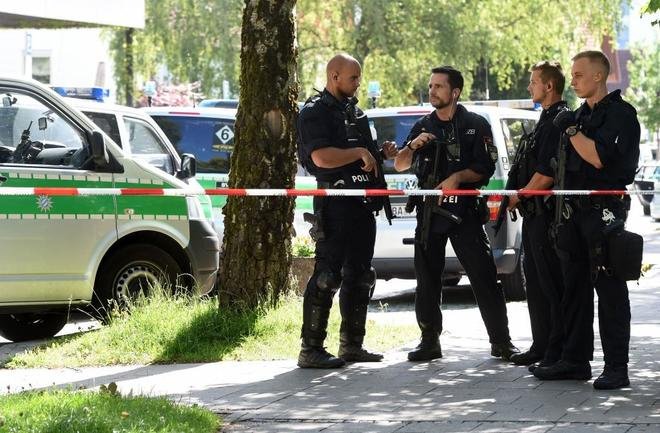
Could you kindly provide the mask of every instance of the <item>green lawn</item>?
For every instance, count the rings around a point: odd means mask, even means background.
[[[177,432],[198,433],[211,433],[219,431],[220,420],[216,415],[203,408],[177,405],[164,398],[126,397],[105,389],[99,392],[81,391],[52,390],[48,391],[31,392],[2,396],[0,400],[0,433],[65,433],[69,432],[86,433],[165,433]]]
[[[226,360],[263,360],[296,358],[300,347],[300,331],[302,316],[302,298],[292,296],[285,299],[276,308],[240,314],[219,310],[216,300],[169,296],[157,294],[148,299],[138,300],[129,313],[118,313],[113,315],[108,325],[96,330],[56,339],[4,361],[4,366],[9,368],[98,366],[124,364],[207,362]],[[383,323],[368,320],[365,346],[373,350],[384,351],[395,348],[418,338],[419,332],[417,326],[409,324]],[[329,326],[329,336],[326,342],[328,350],[336,354],[340,319],[337,304],[332,310]]]

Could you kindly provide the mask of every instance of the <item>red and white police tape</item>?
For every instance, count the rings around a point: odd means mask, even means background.
[[[491,196],[495,195],[506,196],[514,195],[541,196],[555,196],[578,195],[582,196],[623,195],[631,195],[660,193],[660,190],[631,191],[623,190],[491,190],[464,189],[460,190],[437,190],[413,189],[409,190],[389,189],[260,189],[238,188],[224,188],[200,190],[196,189],[154,188],[86,188],[64,187],[1,187],[0,196],[126,196],[182,196],[205,195],[240,196],[389,196]]]

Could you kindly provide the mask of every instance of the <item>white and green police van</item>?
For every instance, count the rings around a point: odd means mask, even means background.
[[[30,194],[0,194],[0,336],[15,341],[52,336],[63,327],[72,309],[92,304],[96,309],[104,309],[112,301],[118,302],[163,281],[178,289],[206,293],[214,287],[219,261],[219,241],[210,219],[210,201],[195,179],[195,158],[185,155],[176,163],[180,168],[174,176],[126,153],[91,121],[53,92],[34,81],[0,78],[0,192],[9,188],[140,188],[151,194],[139,195],[53,195],[37,190]],[[191,191],[183,195],[168,195],[159,193],[170,189]]]

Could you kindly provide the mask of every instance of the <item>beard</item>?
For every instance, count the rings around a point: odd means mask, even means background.
[[[451,101],[444,100],[440,99],[438,99],[430,104],[436,109],[442,109],[447,107],[451,105]]]

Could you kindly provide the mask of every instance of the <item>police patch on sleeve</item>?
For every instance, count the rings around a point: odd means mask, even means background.
[[[484,142],[485,148],[494,163],[496,163],[498,159],[498,154],[497,149],[493,142],[493,138],[490,136],[484,136]]]

